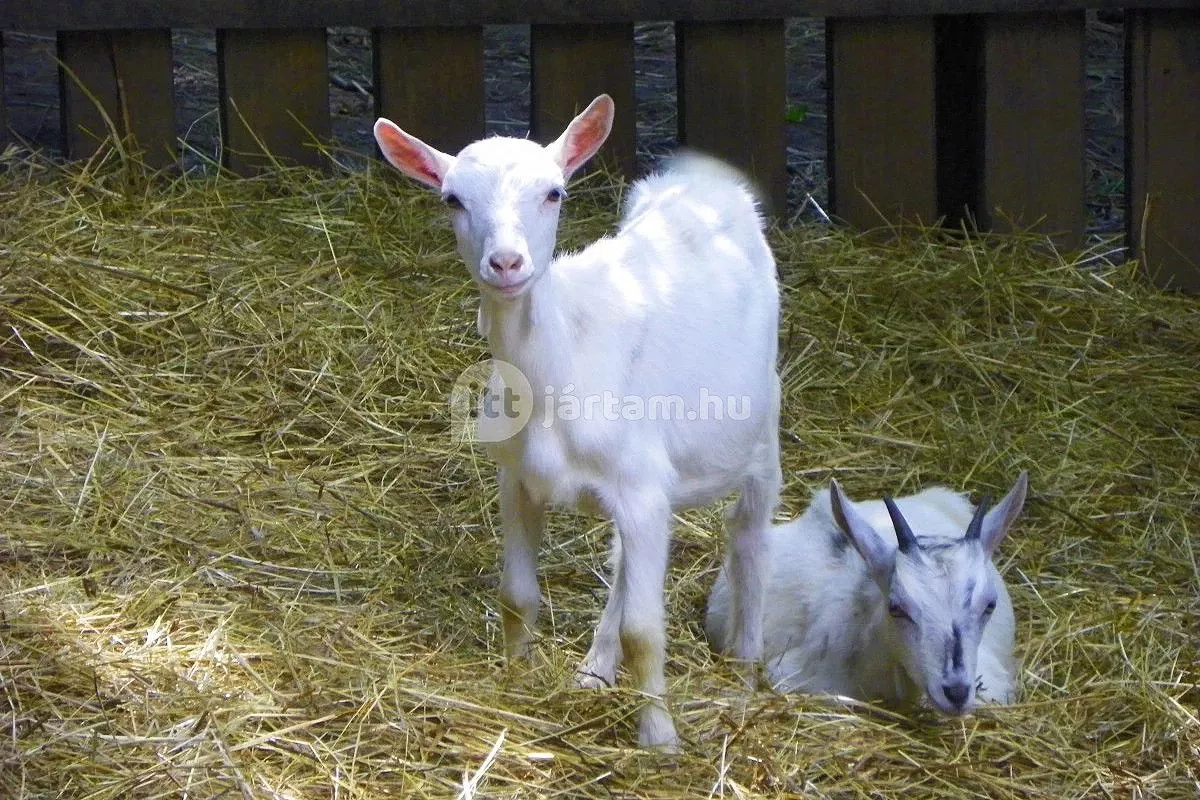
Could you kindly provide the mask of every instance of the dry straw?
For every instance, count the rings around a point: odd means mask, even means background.
[[[686,753],[667,759],[631,749],[637,698],[625,688],[595,694],[566,688],[602,602],[603,524],[591,518],[555,513],[542,560],[545,612],[532,668],[503,666],[495,598],[498,546],[493,468],[480,452],[451,440],[446,399],[457,374],[486,356],[474,329],[475,300],[434,196],[373,171],[332,176],[279,170],[251,180],[143,178],[111,163],[60,167],[9,154],[0,166],[0,795],[7,798],[744,797],[1195,797],[1200,788],[1197,672],[1200,304],[1146,287],[1133,268],[1050,253],[1033,238],[962,237],[915,230],[888,244],[823,227],[774,232],[783,286],[785,512],[798,512],[813,489],[836,475],[858,497],[945,482],[977,492],[1003,490],[1024,467],[1035,487],[1027,515],[1001,554],[1018,612],[1025,695],[1021,704],[955,721],[812,698],[743,693],[700,636],[701,607],[720,559],[719,513],[687,513],[678,524],[669,592],[671,697]],[[574,246],[611,226],[619,187],[595,175],[575,189],[563,235]]]

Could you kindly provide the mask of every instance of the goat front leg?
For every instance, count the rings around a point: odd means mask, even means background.
[[[620,530],[613,527],[610,560],[610,581],[608,597],[593,638],[592,645],[576,673],[576,683],[582,688],[604,688],[614,686],[616,679],[616,672],[623,656],[619,635],[623,604],[621,573],[622,548]]]
[[[619,644],[634,684],[646,697],[639,719],[639,746],[672,752],[679,750],[679,740],[665,700],[666,683],[664,672],[666,635],[665,631],[664,584],[668,564],[671,511],[665,497],[655,492],[642,492],[618,500],[613,515],[621,538],[618,580],[614,590],[620,592]]]
[[[540,600],[537,570],[537,558],[544,527],[544,507],[533,500],[515,472],[511,469],[501,468],[499,474],[499,498],[503,543],[503,564],[499,597],[504,631],[505,653],[509,661],[528,658]]]
[[[763,455],[758,467],[744,482],[740,496],[727,517],[728,541],[727,573],[729,578],[732,603],[730,643],[742,677],[751,690],[757,686],[759,671],[758,663],[763,654],[763,628],[764,602],[768,565],[768,530],[778,502],[782,479],[780,468],[777,437],[772,434],[760,447]]]

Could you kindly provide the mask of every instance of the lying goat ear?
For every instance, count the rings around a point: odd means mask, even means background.
[[[379,118],[374,127],[374,135],[382,153],[390,164],[403,173],[435,189],[441,189],[446,174],[455,161],[454,157],[433,148],[417,138],[407,133],[388,119]]]
[[[979,539],[984,551],[991,556],[1005,537],[1022,511],[1027,496],[1028,484],[1028,472],[1022,471],[1008,494],[985,515],[980,526]]]
[[[884,581],[889,576],[895,560],[895,550],[858,512],[845,495],[837,481],[832,479],[830,487],[830,498],[832,514],[835,522],[864,560],[877,581]]]

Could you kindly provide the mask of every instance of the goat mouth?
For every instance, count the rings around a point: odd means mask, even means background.
[[[496,291],[500,294],[506,297],[514,297],[521,293],[525,287],[525,280],[520,283],[496,287]]]
[[[523,293],[531,282],[531,278],[527,277],[517,282],[505,284],[495,284],[489,283],[485,284],[486,288],[495,294],[505,298],[514,298]]]
[[[961,706],[957,706],[951,703],[946,700],[937,698],[933,693],[927,693],[930,702],[937,712],[949,717],[961,717],[970,714],[973,709],[974,701],[969,701]]]

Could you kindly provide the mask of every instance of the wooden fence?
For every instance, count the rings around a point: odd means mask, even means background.
[[[827,18],[830,202],[835,215],[857,226],[877,226],[881,219],[973,219],[988,229],[1035,225],[1068,247],[1081,242],[1084,229],[1084,8],[1126,9],[1125,89],[1127,240],[1158,284],[1200,291],[1200,0],[591,0],[161,0],[6,0],[0,4],[0,30],[57,31],[65,154],[83,158],[97,146],[93,131],[106,129],[96,101],[122,133],[136,139],[154,165],[177,159],[172,87],[171,29],[204,28],[217,30],[221,126],[228,167],[244,173],[262,164],[262,146],[277,156],[306,164],[321,157],[304,143],[331,134],[325,35],[328,26],[354,26],[373,30],[375,110],[450,151],[481,135],[484,128],[483,26],[487,24],[531,23],[532,135],[543,138],[557,132],[581,104],[603,90],[613,95],[619,107],[634,107],[633,22],[674,19],[676,28],[679,140],[729,159],[754,174],[778,209],[785,203],[785,17]],[[620,115],[608,151],[623,169],[633,172],[636,134],[633,115]]]

